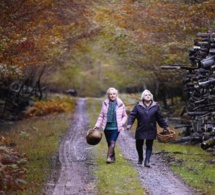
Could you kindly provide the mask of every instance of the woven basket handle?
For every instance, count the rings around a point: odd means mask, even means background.
[[[164,128],[163,131],[164,132],[170,132],[172,130],[168,130]]]
[[[89,129],[87,132],[87,135],[89,135],[89,133],[93,131],[93,129]]]

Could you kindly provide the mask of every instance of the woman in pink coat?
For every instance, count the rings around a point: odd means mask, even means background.
[[[106,163],[110,163],[115,162],[115,153],[114,149],[115,147],[116,141],[121,130],[122,131],[123,130],[127,120],[127,116],[125,106],[121,99],[119,98],[118,97],[118,91],[114,88],[109,88],[107,91],[107,99],[103,102],[101,110],[98,118],[94,128],[93,129],[100,129],[100,125],[104,131],[104,132],[108,146],[108,150]]]

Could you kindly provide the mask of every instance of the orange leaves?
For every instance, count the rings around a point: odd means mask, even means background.
[[[39,102],[35,103],[35,105],[27,110],[24,114],[25,117],[36,116],[42,116],[55,113],[60,113],[65,111],[66,109],[63,104],[59,104],[55,102],[50,102],[46,101],[48,102]]]
[[[31,107],[27,110],[24,113],[24,117],[42,116],[48,115],[49,114],[53,114],[60,113],[68,111],[72,111],[72,110],[74,107],[74,100],[73,102],[70,98],[66,99],[57,98],[55,99],[50,99],[46,101],[39,101],[35,103],[33,107]]]
[[[4,61],[5,64],[12,65],[26,66],[37,65],[42,66],[45,64],[51,64],[51,61],[63,54],[63,49],[67,43],[67,39],[78,34],[90,26],[88,19],[84,17],[85,12],[87,15],[86,3],[90,3],[90,1],[73,1],[67,0],[54,2],[50,0],[37,1],[31,0],[22,2],[15,0],[14,2],[6,1],[0,5],[1,10],[3,10],[0,15],[2,20],[0,27],[0,36],[1,40],[7,40],[4,45],[0,43],[0,52],[4,53],[4,55],[0,53],[0,62]],[[70,34],[71,28],[72,26],[72,31]]]
[[[2,145],[7,146],[11,146],[15,145],[12,140],[11,138],[5,138],[3,135],[0,139],[0,147]]]
[[[176,1],[157,1],[157,0],[141,3],[127,0],[129,1],[124,1],[120,4],[106,4],[105,8],[99,8],[95,19],[99,22],[102,21],[102,24],[106,24],[105,27],[111,26],[116,28],[119,27],[125,30],[125,33],[131,35],[131,40],[134,40],[136,43],[137,38],[140,41],[146,37],[147,44],[149,44],[157,41],[161,42],[172,41],[178,39],[183,39],[187,32],[188,33],[199,28],[203,24],[206,18],[210,19],[213,15],[212,12],[215,8],[214,3],[209,1],[210,2],[195,4],[188,4]],[[195,18],[200,21],[194,21]],[[143,36],[140,36],[142,32]]]

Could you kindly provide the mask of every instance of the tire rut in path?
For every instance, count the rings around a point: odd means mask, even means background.
[[[57,181],[54,181],[53,176],[47,185],[47,188],[45,194],[50,195],[94,195],[95,193],[94,179],[91,175],[89,171],[91,165],[93,166],[94,162],[90,159],[89,155],[91,148],[86,142],[85,138],[87,129],[89,129],[89,120],[88,115],[86,109],[86,101],[83,99],[79,99],[77,103],[76,109],[74,115],[67,133],[63,138],[60,145],[58,153],[59,157],[60,164],[60,168],[58,171]],[[53,168],[56,169],[56,167]]]
[[[176,175],[170,170],[168,166],[166,166],[164,162],[159,156],[159,155],[153,152],[152,156],[151,157],[150,162],[153,166],[150,168],[137,166],[137,162],[138,158],[135,146],[135,140],[131,134],[132,133],[124,131],[120,133],[118,141],[117,141],[123,155],[127,158],[130,163],[137,171],[139,175],[140,181],[144,189],[146,189],[148,195],[195,195],[197,194],[195,190],[188,186]]]

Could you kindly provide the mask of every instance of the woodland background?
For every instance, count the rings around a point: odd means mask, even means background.
[[[167,99],[183,96],[182,83],[183,71],[169,71],[159,68],[165,65],[176,64],[189,66],[189,51],[193,46],[197,32],[207,32],[215,29],[214,15],[215,11],[215,0],[59,0],[0,0],[0,129],[1,133],[0,144],[0,193],[21,190],[20,194],[24,194],[23,189],[28,190],[25,194],[33,194],[32,192],[41,192],[41,188],[50,170],[50,162],[54,153],[57,149],[62,136],[70,123],[75,106],[75,98],[58,98],[69,89],[75,89],[80,97],[102,97],[110,86],[119,89],[119,93],[129,93],[134,99],[133,93],[141,92],[146,88],[151,90],[156,100],[163,101],[165,107]],[[199,151],[199,147],[189,161],[182,154],[182,162],[188,163],[179,166],[178,172],[190,181],[196,187],[201,188],[214,194],[214,157]],[[32,116],[45,116],[40,119],[34,118],[14,122],[10,121]],[[190,146],[183,150],[176,145],[178,150],[190,153]],[[23,155],[14,151],[15,147]],[[26,173],[25,180],[20,179]],[[158,149],[164,150],[159,144]],[[93,108],[92,115],[96,113]],[[55,94],[54,98],[49,94]],[[58,114],[65,111],[68,113]],[[169,151],[173,151],[171,146]]]
[[[107,89],[112,86],[124,93],[130,93],[139,92],[146,88],[150,89],[156,97],[165,100],[168,95],[182,95],[181,73],[176,71],[171,73],[160,69],[162,65],[176,64],[189,65],[188,51],[192,48],[194,39],[198,32],[206,32],[214,28],[215,20],[214,21],[215,1],[192,0],[71,0],[0,0],[0,93],[0,106],[1,118],[7,117],[14,119],[20,111],[33,104],[35,100],[40,100],[46,97],[49,92],[65,93],[67,89],[75,89],[79,96],[99,97],[105,93]],[[8,111],[13,113],[13,117],[7,115]]]

